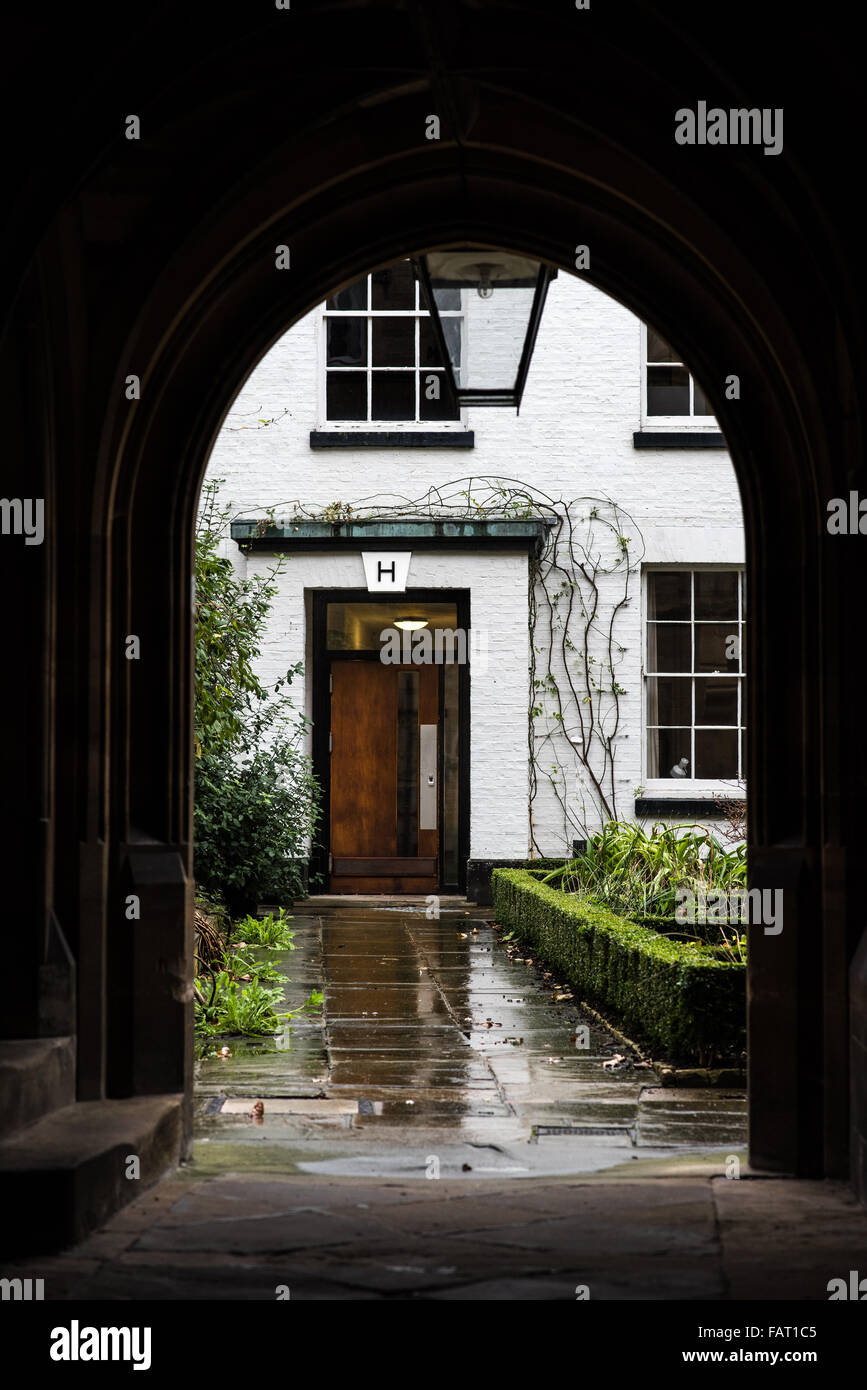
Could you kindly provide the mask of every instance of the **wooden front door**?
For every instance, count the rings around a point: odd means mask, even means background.
[[[436,893],[439,883],[439,669],[435,666],[397,666],[376,661],[332,660],[331,669],[330,842],[330,886],[331,892]]]

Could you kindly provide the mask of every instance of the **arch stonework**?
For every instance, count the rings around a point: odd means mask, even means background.
[[[20,185],[16,290],[4,281],[3,389],[11,437],[9,495],[46,497],[45,546],[2,551],[9,595],[8,651],[32,653],[28,678],[12,688],[10,763],[16,803],[6,832],[21,988],[4,1021],[7,1038],[76,1033],[78,1101],[182,1094],[177,1146],[188,1143],[191,1070],[191,558],[195,502],[210,449],[235,393],[274,340],[334,288],[402,255],[464,239],[531,252],[569,270],[577,243],[591,247],[590,280],[677,341],[708,394],[728,443],[743,495],[749,582],[749,819],[752,886],[784,889],[784,931],[751,939],[749,974],[750,1159],[756,1167],[816,1176],[847,1176],[867,1199],[867,975],[858,882],[865,760],[850,682],[849,607],[862,586],[858,540],[827,535],[826,500],[866,486],[857,380],[865,375],[863,322],[832,183],[834,160],[794,134],[795,155],[683,149],[673,142],[673,111],[684,103],[683,66],[695,74],[688,91],[733,106],[762,55],[682,27],[662,62],[641,47],[667,21],[642,4],[631,32],[596,16],[583,34],[557,5],[512,6],[492,32],[485,4],[437,6],[446,40],[432,31],[428,4],[302,7],[289,39],[284,17],[217,19],[205,42],[171,61],[147,46],[171,35],[169,18],[138,37],[144,135],[139,148],[123,140],[110,85],[97,86],[50,170],[57,206],[28,178]],[[131,932],[122,907],[130,891],[148,905]],[[441,112],[442,140],[425,140],[425,115]],[[275,269],[277,244],[291,244],[292,270]],[[124,638],[140,636],[142,659],[127,661]],[[128,374],[141,377],[141,400],[125,399]],[[740,376],[740,400],[723,394],[730,373]]]

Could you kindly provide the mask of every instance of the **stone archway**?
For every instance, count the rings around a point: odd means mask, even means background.
[[[78,1099],[188,1092],[192,1052],[188,981],[191,782],[191,552],[194,506],[209,450],[234,393],[275,338],[335,287],[401,255],[465,239],[527,251],[570,270],[576,244],[591,247],[590,280],[679,342],[710,396],[737,470],[744,504],[750,584],[750,817],[753,884],[785,889],[784,933],[753,941],[749,983],[751,1159],[756,1166],[827,1177],[846,1174],[850,1145],[863,1189],[867,1120],[862,1079],[849,1098],[849,965],[862,932],[847,849],[864,819],[857,792],[864,768],[854,711],[845,703],[846,631],[839,615],[858,574],[857,557],[824,531],[825,501],[858,485],[861,427],[853,389],[864,346],[849,318],[855,304],[838,238],[808,215],[792,225],[779,189],[810,204],[825,176],[803,160],[777,175],[758,149],[714,168],[672,138],[677,54],[705,78],[714,44],[684,33],[661,66],[641,53],[642,28],[661,22],[642,7],[638,28],[624,37],[599,24],[589,40],[552,13],[544,44],[518,8],[492,38],[479,7],[461,6],[461,50],[431,34],[425,5],[357,8],[331,33],[327,13],[304,17],[290,39],[271,23],[236,35],[216,28],[205,51],[149,87],[152,135],[132,176],[122,136],[83,173],[65,210],[42,220],[35,262],[8,320],[6,390],[31,406],[12,428],[20,458],[36,468],[54,513],[48,565],[14,623],[36,625],[45,655],[40,719],[30,711],[31,751],[45,771],[9,844],[42,885],[33,934],[21,946],[22,969],[34,985],[9,1026],[25,1037],[40,1031],[41,935],[55,922],[70,939],[78,973]],[[149,931],[119,937],[125,894],[142,890]],[[372,43],[371,23],[383,46],[381,66],[360,67],[352,44]],[[532,34],[520,77],[508,68],[523,19]],[[297,77],[291,131],[278,119],[288,71]],[[340,100],[312,84],[326,50]],[[856,972],[850,988],[863,1035],[865,981]],[[257,55],[255,104],[236,76]],[[425,141],[425,116],[442,110],[442,140]],[[183,181],[184,156],[203,150],[197,179]],[[741,400],[727,402],[722,385],[732,371],[741,378]],[[291,245],[291,272],[274,269],[278,244]],[[125,660],[125,636],[140,637],[143,660]],[[715,58],[717,72],[738,71],[735,49]],[[127,400],[125,381],[138,375],[142,399]],[[738,81],[717,77],[734,101]],[[749,237],[737,209],[750,207]]]

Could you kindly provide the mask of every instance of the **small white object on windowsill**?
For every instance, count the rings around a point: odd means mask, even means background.
[[[677,764],[670,769],[670,776],[680,778],[684,778],[688,776],[689,759],[683,756]]]

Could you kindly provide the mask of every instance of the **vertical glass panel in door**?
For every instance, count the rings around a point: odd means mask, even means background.
[[[397,675],[398,687],[397,710],[397,854],[402,857],[415,856],[418,852],[418,823],[419,735],[418,731],[419,677],[417,672],[399,671]]]

